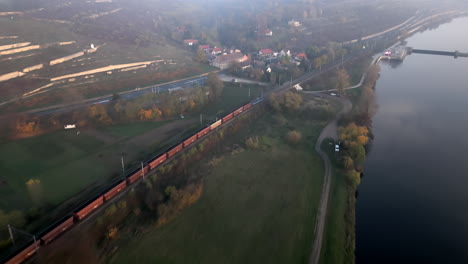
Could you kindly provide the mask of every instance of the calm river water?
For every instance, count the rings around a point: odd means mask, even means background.
[[[468,58],[457,58],[431,55],[413,54],[405,59],[403,63],[395,67],[381,62],[381,76],[376,85],[376,93],[379,109],[373,120],[374,139],[371,151],[365,164],[365,175],[359,188],[356,216],[357,224],[356,231],[357,263],[468,263]],[[408,39],[408,46],[418,49],[426,49],[468,52],[468,18],[459,18],[430,31],[419,33]]]

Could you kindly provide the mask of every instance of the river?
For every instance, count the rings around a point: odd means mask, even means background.
[[[396,67],[382,61],[380,78],[377,83],[375,92],[379,109],[373,120],[373,130],[374,138],[370,152],[364,166],[364,175],[359,188],[356,212],[356,260],[358,264],[369,263],[468,263],[468,154],[468,69],[468,58],[457,58],[432,55],[412,54]],[[468,52],[468,18],[458,18],[433,30],[418,33],[407,40],[410,48]]]

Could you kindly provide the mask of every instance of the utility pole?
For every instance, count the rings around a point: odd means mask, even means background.
[[[10,236],[10,238],[12,241],[13,245],[15,245],[15,243],[12,230],[10,225],[9,224],[7,225]]]
[[[14,229],[18,232],[28,236],[32,237],[35,245],[36,250],[40,249],[39,248],[37,244],[36,236],[32,234],[22,230],[18,229],[15,228],[8,224],[8,228],[10,235],[10,237],[13,243],[14,246],[15,244],[15,243],[12,230]]]
[[[141,162],[141,168],[143,180],[145,180],[145,175],[143,162]]]
[[[200,126],[203,126],[203,117],[201,112],[200,115]]]
[[[251,96],[251,89],[249,86],[248,95],[249,100]]]
[[[125,176],[125,168],[123,154],[121,157],[121,162],[122,168],[123,176],[125,179],[126,174]]]

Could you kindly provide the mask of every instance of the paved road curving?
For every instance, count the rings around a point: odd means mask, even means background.
[[[325,170],[324,179],[322,190],[322,193],[319,204],[319,208],[316,221],[314,241],[312,246],[312,250],[309,261],[309,264],[318,264],[319,262],[322,245],[325,226],[328,204],[329,195],[331,183],[332,169],[330,160],[326,153],[321,150],[322,142],[327,138],[332,138],[336,140],[338,139],[337,128],[337,123],[339,118],[350,111],[352,107],[351,103],[348,99],[340,98],[335,98],[343,103],[343,108],[337,115],[322,131],[315,145],[315,150],[324,161]]]

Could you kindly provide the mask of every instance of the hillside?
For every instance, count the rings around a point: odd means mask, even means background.
[[[341,42],[384,29],[402,22],[414,14],[415,8],[404,2],[392,3],[381,1],[304,1],[297,0],[253,1],[240,0],[236,1],[199,0],[194,1],[106,0],[21,0],[17,1],[8,0],[0,2],[0,106],[7,107],[10,111],[59,103],[65,103],[199,74],[210,69],[193,61],[193,48],[184,47],[183,39],[196,38],[202,43],[215,46],[236,47],[246,53],[256,52],[263,48],[287,48],[301,52],[312,45],[324,45],[329,42]],[[296,28],[287,27],[290,20],[301,21],[301,26]],[[259,32],[269,29],[274,33],[271,37],[260,36]]]

